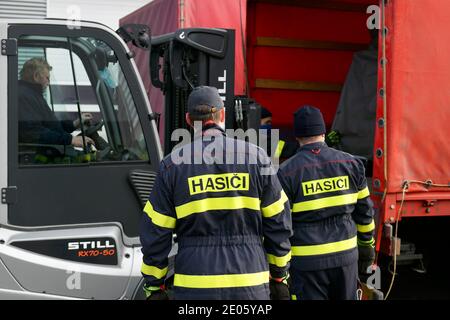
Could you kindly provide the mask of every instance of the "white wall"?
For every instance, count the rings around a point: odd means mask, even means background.
[[[152,1],[150,0],[68,0],[48,0],[47,15],[50,18],[74,19],[78,10],[80,14],[81,20],[88,20],[102,23],[116,30],[119,25],[119,19],[139,8]]]

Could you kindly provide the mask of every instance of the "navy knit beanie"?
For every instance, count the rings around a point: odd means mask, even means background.
[[[326,129],[324,121],[322,114],[319,109],[312,106],[305,105],[299,108],[294,114],[294,121],[295,137],[304,137],[317,136],[326,133]]]

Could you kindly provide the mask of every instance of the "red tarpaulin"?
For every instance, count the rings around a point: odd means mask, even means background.
[[[120,20],[120,25],[136,23],[134,24],[144,24],[150,26],[152,34],[152,36],[173,32],[179,28],[178,12],[179,6],[178,0],[156,0],[126,16]],[[149,66],[149,53],[146,51],[132,49],[136,52],[135,60],[144,84],[153,112],[163,114],[164,100],[163,94],[159,88],[155,88],[151,84]],[[162,115],[159,128],[160,132],[164,132],[164,116]],[[160,138],[162,145],[164,142],[164,137],[160,134]]]
[[[448,22],[450,21],[450,1],[446,0],[398,0],[390,2],[386,9],[386,23],[388,30],[386,53],[387,53],[387,88],[387,172],[389,192],[401,192],[403,180],[430,180],[434,183],[448,185],[450,181],[450,145],[448,140],[450,119],[450,43],[447,39]],[[383,148],[381,129],[376,137],[376,148]],[[409,190],[431,190],[417,184],[412,184]],[[383,117],[382,105],[378,103],[378,116]],[[380,160],[378,166],[382,165]]]

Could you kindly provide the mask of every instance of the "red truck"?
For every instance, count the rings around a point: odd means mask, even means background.
[[[275,126],[288,136],[292,131],[292,114],[300,105],[311,104],[320,107],[329,130],[332,126],[344,83],[355,52],[365,49],[370,41],[368,26],[374,23],[379,29],[376,104],[376,116],[371,120],[375,129],[373,140],[373,161],[369,166],[372,196],[377,209],[377,249],[394,267],[399,264],[410,264],[420,271],[441,272],[439,260],[443,248],[447,248],[449,241],[445,234],[450,223],[450,146],[448,141],[450,118],[450,44],[446,39],[450,10],[450,2],[446,0],[389,0],[385,1],[361,0],[156,0],[120,20],[120,24],[137,23],[150,25],[153,36],[170,33],[182,28],[219,28],[235,30],[234,95],[251,97],[272,111]],[[148,56],[138,51],[136,58],[153,110],[163,113],[163,96],[159,89],[152,86],[149,76]]]

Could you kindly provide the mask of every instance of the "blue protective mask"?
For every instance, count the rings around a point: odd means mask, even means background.
[[[100,78],[104,80],[106,85],[110,88],[113,89],[117,87],[117,83],[114,81],[108,68],[106,68],[100,71]]]
[[[267,130],[267,135],[270,135],[271,133],[272,125],[270,124],[264,124],[260,126],[260,130],[261,129]]]

